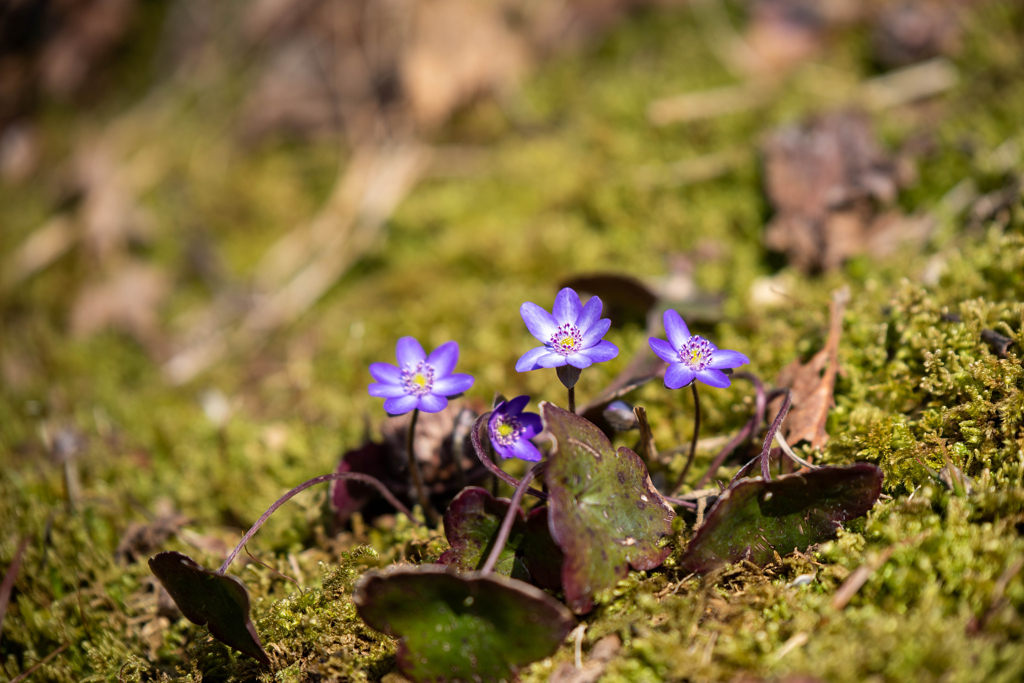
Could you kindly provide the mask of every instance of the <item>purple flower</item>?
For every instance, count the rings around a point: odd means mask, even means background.
[[[451,341],[443,344],[427,356],[419,342],[414,337],[403,337],[397,342],[396,351],[398,367],[387,363],[374,363],[369,366],[370,375],[377,381],[368,386],[370,396],[385,398],[384,408],[389,414],[400,415],[416,409],[429,413],[439,412],[448,406],[448,397],[468,390],[474,383],[473,375],[452,373],[458,359],[459,351],[458,343]]]
[[[664,379],[666,387],[673,389],[685,387],[696,379],[712,387],[722,388],[730,386],[732,380],[720,370],[739,367],[750,362],[746,356],[736,351],[719,349],[709,341],[699,336],[691,336],[685,323],[678,312],[666,309],[663,319],[668,342],[658,338],[649,338],[649,344],[656,355],[669,364]]]
[[[521,412],[529,402],[529,396],[524,395],[501,403],[494,409],[488,421],[488,434],[494,450],[504,459],[513,457],[532,462],[540,461],[542,456],[539,450],[529,441],[543,430],[540,415]]]
[[[556,295],[552,315],[536,304],[528,302],[522,304],[520,311],[523,320],[531,334],[544,345],[529,351],[518,360],[515,370],[522,372],[542,368],[554,368],[567,365],[580,369],[588,368],[592,363],[611,360],[617,356],[618,348],[612,343],[601,339],[610,327],[610,319],[600,319],[602,304],[599,298],[594,295],[584,307],[577,293],[569,288],[564,288]]]

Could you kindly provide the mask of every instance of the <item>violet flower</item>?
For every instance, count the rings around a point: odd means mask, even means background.
[[[529,401],[529,396],[523,395],[508,401],[501,402],[493,411],[488,421],[488,434],[494,450],[504,459],[515,457],[527,461],[536,462],[542,459],[540,451],[529,441],[544,429],[539,414],[522,412]]]
[[[516,364],[516,371],[523,372],[543,368],[555,368],[567,365],[580,369],[588,368],[592,363],[608,361],[618,356],[618,347],[602,338],[610,326],[610,318],[599,319],[602,311],[602,303],[596,295],[583,306],[577,293],[569,288],[564,288],[556,296],[552,313],[531,302],[523,303],[520,310],[521,316],[529,331],[543,346],[532,349],[523,355]]]
[[[666,387],[670,389],[678,389],[687,386],[696,379],[712,387],[723,388],[730,386],[732,380],[721,370],[735,368],[750,362],[745,355],[736,351],[719,349],[709,341],[699,336],[691,336],[687,326],[678,312],[670,309],[665,311],[663,319],[668,341],[653,337],[649,338],[649,344],[656,355],[669,364],[664,379]]]
[[[448,406],[448,396],[459,394],[469,389],[474,384],[474,376],[467,374],[452,373],[459,356],[459,345],[453,341],[442,344],[427,357],[419,341],[412,337],[402,337],[396,344],[397,367],[387,363],[373,363],[368,368],[376,382],[369,385],[368,390],[371,396],[386,398],[383,408],[391,415],[400,415],[416,409],[429,413],[439,412]]]

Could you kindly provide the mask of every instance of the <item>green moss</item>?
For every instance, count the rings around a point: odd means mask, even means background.
[[[392,216],[385,236],[308,315],[255,350],[242,348],[188,387],[170,388],[145,348],[117,332],[79,341],[68,336],[69,293],[103,274],[79,249],[0,298],[0,520],[0,566],[8,566],[20,535],[31,538],[0,642],[0,672],[11,678],[66,643],[68,647],[34,675],[45,680],[377,680],[394,666],[394,644],[361,626],[348,600],[353,581],[369,566],[434,560],[444,547],[442,536],[400,517],[331,538],[324,514],[325,490],[308,492],[280,510],[248,547],[262,561],[297,580],[304,592],[256,563],[236,569],[252,590],[255,622],[276,669],[264,674],[187,622],[158,615],[155,587],[143,560],[125,564],[113,554],[130,521],[144,522],[162,498],[191,519],[186,532],[160,543],[216,567],[228,545],[285,489],[334,467],[341,452],[361,442],[367,414],[374,429],[384,415],[365,392],[367,363],[391,358],[397,336],[415,334],[429,347],[456,338],[462,349],[460,366],[478,377],[469,399],[486,405],[495,390],[561,402],[564,391],[545,373],[514,373],[514,361],[533,343],[515,312],[522,301],[551,302],[557,282],[578,271],[617,270],[652,278],[668,273],[667,255],[701,248],[720,255],[695,264],[696,284],[724,295],[723,320],[699,326],[723,347],[741,349],[767,381],[794,358],[812,355],[826,339],[828,292],[847,283],[853,292],[840,346],[841,368],[821,462],[873,461],[883,468],[887,498],[870,516],[815,552],[784,557],[765,570],[741,565],[704,577],[685,577],[674,566],[630,576],[587,617],[584,656],[603,635],[617,633],[624,644],[605,672],[608,681],[731,680],[742,674],[775,678],[802,671],[826,680],[1019,680],[1024,672],[1021,620],[1024,576],[1005,574],[1022,552],[1024,498],[1024,208],[1019,201],[981,222],[949,204],[954,186],[997,192],[1023,175],[1024,161],[1005,152],[1021,142],[1024,13],[1012,2],[992,2],[977,9],[965,32],[960,85],[930,105],[879,113],[873,118],[892,147],[925,128],[938,149],[918,162],[920,181],[900,195],[903,209],[936,213],[940,230],[924,250],[884,260],[859,257],[840,272],[808,277],[781,267],[760,245],[767,211],[755,146],[768,127],[840,105],[873,68],[865,29],[842,35],[817,60],[782,79],[764,108],[691,124],[653,128],[644,119],[651,99],[735,82],[704,39],[693,13],[638,13],[601,44],[545,65],[508,103],[470,106],[442,135],[447,142],[487,144],[483,173],[421,183]],[[230,278],[243,279],[278,237],[316,214],[345,155],[330,146],[276,141],[244,151],[223,135],[236,119],[245,79],[228,72],[214,88],[180,84],[110,127],[114,154],[148,165],[157,178],[138,199],[154,218],[154,237],[134,255],[159,265],[176,281],[163,322],[177,331],[184,313],[211,299],[210,285],[189,270],[181,225],[209,244]],[[3,261],[52,214],[52,192],[43,177],[18,188],[0,187],[0,257]],[[631,398],[648,409],[661,452],[689,442],[691,399],[651,383]],[[58,163],[82,129],[110,125],[117,99],[79,117],[53,109],[40,119],[47,163]],[[751,414],[750,388],[738,381],[730,390],[702,392],[703,436],[732,434]],[[646,331],[635,325],[611,331],[621,357],[584,373],[577,391],[582,401],[600,390],[646,342]],[[669,163],[732,149],[738,151],[736,168],[720,179],[673,187]],[[81,494],[70,495],[49,444],[64,429],[83,437],[74,463]],[[944,467],[943,452],[973,480],[973,494],[959,498],[932,481],[924,466]],[[784,279],[792,299],[782,308],[765,307],[749,296],[753,282],[771,274]],[[891,553],[842,611],[829,607],[834,593],[852,572]],[[199,395],[216,388],[231,399],[234,415],[222,432],[203,415]],[[543,681],[574,653],[570,644],[523,674],[526,681]],[[1002,359],[980,338],[989,328],[1016,342]],[[683,464],[678,457],[654,476],[670,482]],[[714,457],[711,449],[698,453],[697,472]],[[679,550],[689,535],[680,519]],[[984,629],[967,633],[987,613]]]

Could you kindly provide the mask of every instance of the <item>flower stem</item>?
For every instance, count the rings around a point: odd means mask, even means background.
[[[519,483],[511,500],[510,505],[500,528],[492,549],[480,572],[484,575],[491,573],[497,563],[498,559],[508,540],[512,527],[519,512],[521,501],[528,489],[529,483],[546,467],[546,461],[536,464],[527,472]]]
[[[412,413],[407,433],[406,444],[409,472],[417,495],[418,501],[422,508],[430,526],[435,526],[438,520],[437,514],[430,502],[422,478],[415,455],[414,445],[415,441],[415,430],[419,414],[419,409],[415,408]]]
[[[754,374],[746,372],[734,373],[733,378],[740,378],[749,380],[755,387],[755,412],[737,435],[720,451],[708,469],[695,486],[696,489],[702,489],[713,476],[732,452],[754,434],[759,428],[764,419],[764,415],[769,397],[766,396],[764,386],[760,379]]]
[[[672,489],[672,493],[676,493],[683,484],[695,457],[696,449],[700,430],[701,418],[700,404],[696,381],[692,381],[691,385],[694,402],[694,429],[689,454],[685,465]]]
[[[517,489],[521,482],[502,470],[493,462],[484,448],[480,435],[481,428],[486,425],[491,412],[486,412],[478,418],[470,433],[472,444],[479,460],[496,478]],[[528,488],[526,492],[542,500],[548,500],[548,495],[544,492]]]
[[[576,410],[575,403],[575,387],[568,387],[568,412],[575,414]]]
[[[384,484],[372,476],[351,472],[337,472],[313,478],[297,486],[286,493],[273,504],[267,510],[241,539],[235,549],[231,552],[217,572],[219,574],[224,574],[232,562],[246,544],[267,520],[278,508],[297,494],[314,485],[324,482],[345,479],[355,480],[372,486],[378,489],[386,500],[399,511],[417,523],[410,510],[398,500]]]
[[[786,389],[785,397],[782,406],[768,431],[764,442],[760,459],[761,470],[763,478],[767,482],[771,482],[770,467],[770,457],[771,445],[782,423],[792,404],[792,390]]]

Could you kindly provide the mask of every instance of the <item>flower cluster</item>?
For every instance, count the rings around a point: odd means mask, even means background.
[[[533,302],[522,303],[520,314],[528,330],[542,345],[527,352],[516,362],[516,371],[523,372],[544,368],[564,368],[577,373],[595,363],[611,360],[618,355],[618,347],[603,338],[611,326],[610,319],[601,317],[603,306],[599,297],[592,297],[584,306],[575,290],[564,288],[557,294],[551,314]],[[413,410],[435,413],[447,407],[449,398],[471,388],[475,379],[469,374],[453,373],[459,354],[458,344],[453,341],[442,344],[428,356],[414,337],[402,337],[396,345],[397,366],[386,363],[374,363],[368,368],[375,381],[368,388],[370,395],[385,398],[384,408],[390,415],[400,415]],[[669,309],[664,315],[664,325],[668,341],[653,337],[648,340],[655,354],[669,364],[664,380],[669,389],[679,389],[697,380],[714,387],[729,387],[730,379],[723,371],[749,363],[749,359],[739,352],[719,349],[707,339],[691,334],[678,312]],[[489,416],[488,431],[493,449],[503,458],[539,461],[542,454],[531,441],[544,429],[538,414],[522,412],[531,399],[524,395],[498,404]]]

